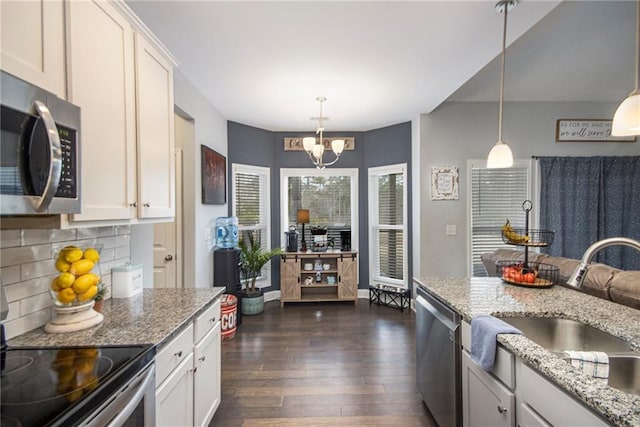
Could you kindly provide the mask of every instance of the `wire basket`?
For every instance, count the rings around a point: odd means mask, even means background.
[[[559,268],[553,265],[535,262],[529,262],[525,265],[524,261],[514,260],[504,260],[496,262],[496,273],[504,282],[515,285],[533,288],[545,288],[550,287],[557,283],[559,279]]]
[[[502,231],[502,238],[505,243],[512,245],[535,247],[545,247],[552,244],[554,239],[554,232],[546,230],[529,230],[518,228],[513,228],[508,231]]]

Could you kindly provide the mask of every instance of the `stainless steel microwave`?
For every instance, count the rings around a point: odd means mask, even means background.
[[[0,215],[7,216],[13,215],[70,214],[81,212],[80,171],[80,108],[46,91],[4,72],[0,72],[1,85],[0,96],[1,115],[0,120]]]

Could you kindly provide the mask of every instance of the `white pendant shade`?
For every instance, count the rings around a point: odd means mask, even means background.
[[[312,152],[313,156],[317,159],[321,159],[323,155],[324,151],[324,146],[321,144],[317,144],[313,146]]]
[[[316,138],[314,137],[307,137],[303,138],[303,149],[307,152],[311,152],[313,148],[313,147],[316,143]]]
[[[511,150],[509,146],[505,143],[499,140],[492,148],[488,156],[486,168],[507,168],[513,166],[513,155]]]
[[[631,136],[640,135],[640,93],[634,93],[625,99],[616,110],[613,118],[611,135],[615,136]]]
[[[338,155],[342,153],[344,149],[345,141],[341,139],[337,139],[332,141],[331,145],[332,147],[332,151]]]

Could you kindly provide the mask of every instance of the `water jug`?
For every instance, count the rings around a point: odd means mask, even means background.
[[[224,249],[235,248],[238,243],[238,221],[237,217],[232,216],[230,217],[219,217],[215,219],[216,241],[216,246]]]

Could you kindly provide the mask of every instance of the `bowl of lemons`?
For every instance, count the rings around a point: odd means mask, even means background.
[[[54,256],[54,266],[55,272],[50,287],[51,295],[56,306],[66,307],[91,303],[97,295],[101,283],[100,260],[101,245],[81,247],[68,245],[55,250]]]

